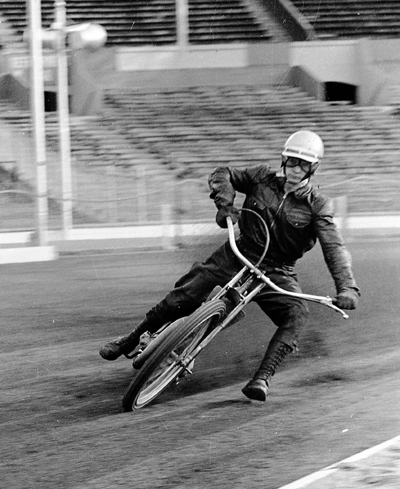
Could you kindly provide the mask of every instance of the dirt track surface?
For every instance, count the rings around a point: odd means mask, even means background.
[[[302,480],[298,481],[299,484],[307,480],[307,489],[318,489],[323,486],[326,489],[362,489],[373,485],[387,489],[396,489],[399,487],[400,475],[400,435],[383,443],[368,449],[338,463],[314,473]],[[282,489],[291,489],[290,484]]]
[[[313,305],[310,323],[301,340],[299,353],[293,355],[274,379],[269,399],[265,404],[249,402],[240,391],[261,358],[274,329],[254,305],[250,305],[246,319],[220,335],[197,360],[194,375],[180,385],[172,387],[154,404],[136,413],[121,413],[121,397],[133,373],[128,361],[105,362],[98,356],[98,348],[111,337],[126,332],[154,302],[162,298],[182,272],[189,267],[195,256],[192,252],[80,255],[64,257],[53,263],[2,265],[0,298],[2,303],[0,362],[1,397],[0,402],[0,487],[17,489],[34,488],[82,488],[110,489],[119,487],[152,488],[263,488],[274,489],[400,434],[399,321],[400,241],[349,243],[356,275],[364,294],[359,308],[348,322],[332,311]],[[299,267],[299,278],[305,292],[333,295],[332,283],[318,249],[309,255]],[[357,484],[348,477],[348,488],[371,487],[370,468],[358,475]],[[380,487],[394,487],[384,473],[388,468],[381,467],[374,484]],[[327,488],[326,480],[313,487]]]

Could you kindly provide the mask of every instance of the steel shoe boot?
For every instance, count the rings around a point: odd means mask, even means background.
[[[150,310],[140,324],[138,324],[132,332],[124,336],[119,337],[104,345],[99,351],[100,356],[105,360],[114,361],[122,355],[128,356],[139,344],[141,335],[147,331],[150,333],[154,333],[166,322],[165,319],[161,318],[152,310]]]
[[[122,355],[127,355],[139,344],[140,336],[142,336],[135,331],[127,335],[119,337],[104,345],[99,351],[101,357],[106,360],[112,361],[117,359]]]
[[[253,379],[242,389],[242,393],[248,398],[252,400],[262,401],[262,402],[266,401],[267,396],[269,387],[268,381],[263,379]]]
[[[277,367],[281,364],[285,357],[293,351],[292,347],[279,341],[273,339],[268,346],[267,351],[258,370],[251,381],[242,389],[242,393],[251,400],[265,401],[268,393],[269,385],[269,381],[276,371]]]

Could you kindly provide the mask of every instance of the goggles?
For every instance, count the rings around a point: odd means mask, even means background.
[[[293,168],[297,166],[301,166],[300,167],[305,173],[309,173],[311,171],[312,165],[310,162],[303,160],[299,158],[289,157],[283,157],[282,159],[283,163],[286,167]]]

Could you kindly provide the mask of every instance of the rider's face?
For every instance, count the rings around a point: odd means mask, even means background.
[[[290,157],[286,159],[285,165],[286,181],[291,184],[295,185],[301,182],[304,178],[310,172],[311,168],[311,164],[303,160],[296,158]]]

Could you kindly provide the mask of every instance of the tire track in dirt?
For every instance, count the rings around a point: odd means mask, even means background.
[[[281,455],[298,457],[298,447],[302,445],[310,449],[310,436],[303,431],[305,426],[315,435],[315,430],[322,421],[314,416],[320,404],[329,405],[329,397],[333,403],[341,394],[354,406],[355,402],[349,397],[350,391],[364,392],[365,384],[355,387],[365,367],[369,368],[374,359],[370,359],[370,364],[358,366],[356,380],[335,381],[333,386],[326,381],[322,386],[311,382],[308,389],[300,383],[304,373],[293,372],[293,368],[286,370],[276,382],[267,404],[251,403],[240,394],[241,384],[159,403],[136,413],[96,415],[91,420],[88,402],[80,406],[83,412],[79,413],[72,408],[68,416],[62,411],[47,412],[43,419],[31,419],[9,432],[14,444],[19,441],[19,461],[25,468],[31,484],[36,481],[38,487],[50,487],[54,484],[67,487],[112,488],[134,480],[138,487],[185,487],[185,481],[204,487],[240,487],[259,487],[260,482],[266,478],[280,485],[285,474],[276,475],[276,467],[285,465]],[[37,435],[27,445],[25,429],[37,425]],[[107,472],[105,477],[94,477],[93,464]],[[386,366],[391,366],[396,352],[386,354]],[[391,373],[386,375],[386,386],[390,376],[395,376],[395,368],[390,368]],[[20,474],[18,487],[33,487],[24,484]],[[79,476],[68,472],[67,467],[74,467]],[[51,481],[45,481],[49,470],[52,474]],[[2,429],[3,439],[7,441],[7,431]],[[83,485],[78,482],[81,477],[87,480]],[[323,430],[326,438],[326,425],[318,427]],[[338,427],[334,439],[342,433]],[[342,424],[339,416],[335,423]],[[42,379],[46,385],[50,379]],[[288,427],[282,426],[285,419]]]
[[[170,389],[156,403],[136,413],[121,413],[121,396],[132,374],[129,363],[120,360],[111,364],[102,362],[96,351],[110,335],[121,332],[154,298],[151,271],[160,267],[162,261],[140,255],[76,257],[44,265],[9,266],[2,268],[3,277],[11,286],[0,289],[0,298],[7,314],[2,329],[0,423],[1,434],[0,459],[1,484],[10,489],[110,488],[132,485],[142,488],[257,488],[261,486],[275,488],[385,440],[400,432],[400,396],[397,353],[399,343],[397,293],[400,277],[398,262],[389,258],[399,256],[395,244],[377,243],[376,247],[357,245],[355,265],[365,301],[347,324],[325,311],[313,309],[309,332],[303,339],[302,348],[275,377],[268,402],[264,405],[248,402],[239,392],[263,348],[261,336],[269,337],[272,329],[266,329],[259,314],[249,312],[245,331],[233,328],[198,359],[195,374],[188,381]],[[314,281],[315,264],[302,275],[310,288],[326,290],[327,279],[324,275]],[[178,265],[166,265],[156,290],[168,287],[172,270],[186,263],[182,259]],[[140,279],[132,284],[136,263],[140,261]],[[253,350],[257,334],[257,351]]]

